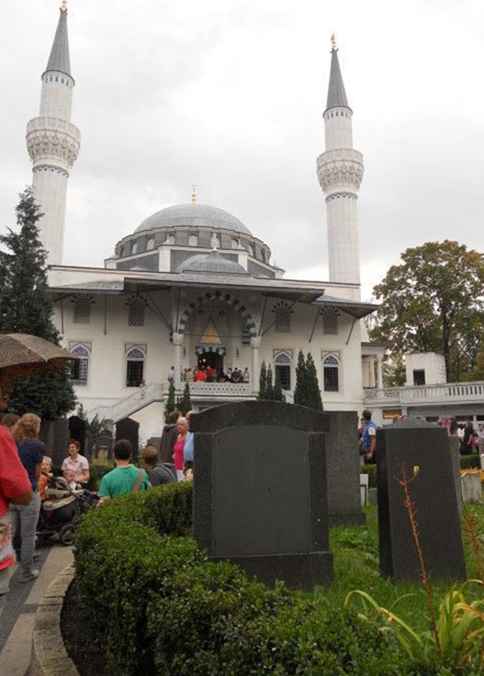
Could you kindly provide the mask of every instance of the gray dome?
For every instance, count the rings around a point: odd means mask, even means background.
[[[144,232],[160,228],[174,226],[222,228],[249,235],[251,235],[250,231],[242,222],[232,215],[222,209],[202,204],[185,204],[181,205],[175,205],[161,210],[143,221],[135,232]]]
[[[208,273],[243,274],[248,274],[246,270],[237,262],[225,258],[216,251],[206,254],[201,254],[192,256],[178,266],[176,272],[179,273],[187,272]]]

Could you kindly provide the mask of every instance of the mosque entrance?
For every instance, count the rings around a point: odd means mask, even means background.
[[[222,354],[217,353],[209,351],[211,352],[204,352],[198,356],[198,367],[203,369],[209,367],[215,370],[218,376],[223,372],[223,368],[224,358]]]

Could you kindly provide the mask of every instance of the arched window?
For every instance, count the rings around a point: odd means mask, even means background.
[[[90,351],[88,346],[84,344],[76,344],[70,347],[70,353],[78,358],[72,362],[71,371],[71,378],[74,384],[79,385],[87,385],[88,379],[89,365]]]
[[[340,388],[339,382],[340,380],[340,361],[338,357],[332,353],[323,358],[323,374],[324,392],[338,392]]]
[[[139,242],[135,241],[131,244],[131,253],[132,255],[137,253],[138,251],[138,243]]]
[[[292,360],[290,355],[286,352],[281,352],[276,355],[274,363],[275,367],[275,380],[276,382],[278,377],[280,383],[283,390],[291,390],[291,366]]]
[[[188,241],[188,245],[191,246],[198,246],[198,234],[196,233],[190,233],[189,236]]]
[[[145,351],[141,346],[132,346],[127,351],[127,359],[126,382],[126,387],[138,387],[144,383],[144,373]]]
[[[146,249],[149,250],[153,250],[155,246],[155,239],[152,237],[147,240]]]

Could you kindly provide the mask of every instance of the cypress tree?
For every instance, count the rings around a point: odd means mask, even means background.
[[[271,365],[269,363],[267,370],[266,392],[264,398],[267,400],[273,400],[274,398],[273,378],[272,369]]]
[[[282,388],[280,380],[279,372],[276,368],[275,375],[275,379],[274,394],[273,399],[276,401],[285,402],[285,397]]]
[[[46,264],[47,253],[43,248],[39,238],[38,221],[43,215],[34,198],[32,188],[28,187],[20,196],[20,200],[16,208],[16,214],[18,230],[8,229],[7,234],[0,236],[0,243],[6,250],[0,255],[0,265],[2,269],[0,276],[0,331],[6,333],[26,333],[40,337],[59,345],[60,336],[52,321],[53,304],[48,291]],[[10,397],[10,409],[20,415],[26,412],[34,412],[46,419],[53,419],[64,415],[75,407],[76,399],[70,379],[70,370],[67,366],[60,369],[40,371],[32,376],[17,380]]]
[[[190,390],[188,381],[185,384],[183,395],[180,402],[179,409],[182,414],[185,415],[192,409],[191,398]]]
[[[300,405],[307,406],[308,399],[306,389],[306,366],[303,352],[299,351],[297,364],[296,371],[296,385],[294,395],[294,403]]]
[[[323,410],[320,387],[314,362],[311,354],[308,352],[306,360],[306,374],[307,384],[308,402],[306,405],[319,411]]]
[[[262,400],[266,399],[267,377],[267,373],[265,361],[263,361],[262,364],[260,374],[259,389],[258,400]]]
[[[176,390],[173,382],[170,381],[167,401],[165,407],[165,421],[168,423],[169,415],[175,411],[176,407]]]

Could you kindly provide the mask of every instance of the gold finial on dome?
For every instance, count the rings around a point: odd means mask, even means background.
[[[331,40],[331,44],[332,50],[336,50],[337,49],[336,44],[336,40],[335,33],[332,33],[330,40]]]
[[[65,14],[67,14],[68,10],[68,5],[67,0],[62,0],[60,7],[60,11]]]
[[[197,202],[197,193],[196,191],[197,187],[198,186],[194,185],[192,187],[192,203],[194,206]]]

